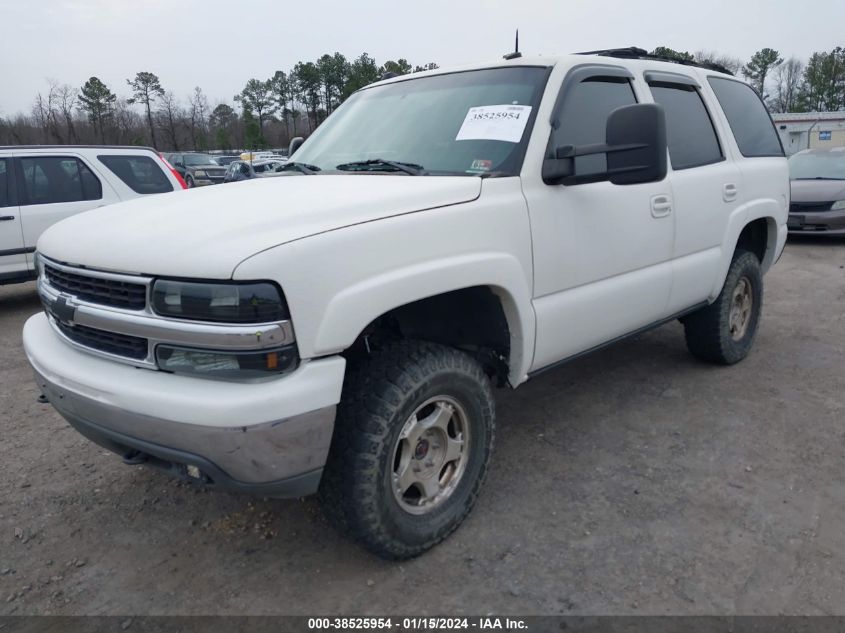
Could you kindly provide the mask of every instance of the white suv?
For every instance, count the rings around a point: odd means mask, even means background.
[[[82,146],[0,146],[0,284],[27,281],[35,277],[34,253],[37,240],[45,229],[60,220],[81,212],[148,194],[169,192],[183,188],[173,172],[153,149],[134,147]]]
[[[78,431],[132,463],[151,465],[200,484],[282,498],[319,492],[329,515],[352,536],[383,557],[416,556],[451,533],[470,511],[485,477],[494,441],[494,386],[518,386],[535,374],[631,334],[680,318],[692,353],[704,360],[730,365],[747,356],[758,327],[764,276],[786,243],[789,184],[786,159],[766,108],[751,87],[718,70],[668,63],[625,50],[602,54],[509,59],[486,65],[401,76],[359,90],[310,137],[285,167],[287,175],[131,204],[131,214],[114,208],[70,219],[46,232],[39,242],[39,291],[47,311],[27,321],[23,342],[40,390]]]

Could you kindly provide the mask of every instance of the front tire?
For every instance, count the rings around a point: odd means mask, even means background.
[[[476,361],[459,350],[435,344],[415,341],[399,341],[349,366],[328,460],[319,492],[326,515],[343,531],[379,556],[390,559],[405,559],[419,555],[449,536],[469,514],[485,478],[494,442],[495,405],[490,380]]]
[[[189,188],[194,188],[195,184],[193,178],[189,175],[188,174],[185,178],[186,186]]]
[[[685,334],[688,349],[695,356],[706,361],[727,365],[735,364],[746,357],[752,346],[757,330],[761,313],[763,294],[763,283],[759,259],[752,253],[741,249],[736,251],[720,295],[712,304],[684,318]]]

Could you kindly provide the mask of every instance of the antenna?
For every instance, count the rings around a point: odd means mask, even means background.
[[[515,43],[515,47],[513,52],[504,55],[503,57],[505,60],[509,60],[519,58],[523,55],[519,51],[519,33],[517,28],[516,32]]]

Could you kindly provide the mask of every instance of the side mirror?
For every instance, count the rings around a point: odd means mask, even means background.
[[[667,173],[667,146],[665,116],[662,106],[655,104],[636,104],[618,108],[610,113],[606,125],[606,143],[580,146],[563,146],[555,148],[553,156],[545,159],[541,170],[544,183],[571,185],[605,181],[620,185],[661,181]],[[602,173],[577,174],[575,157],[604,154],[607,158],[607,171]]]
[[[304,141],[304,137],[294,137],[290,142],[288,150],[288,157],[292,156],[295,151],[302,145]]]
[[[185,165],[181,162],[175,162],[173,166],[181,169],[185,169]]]
[[[658,182],[665,178],[667,171],[667,136],[664,110],[660,105],[651,103],[620,107],[610,114],[606,127],[606,143],[613,148],[631,148],[608,152],[607,157],[607,165],[610,183],[619,185]]]

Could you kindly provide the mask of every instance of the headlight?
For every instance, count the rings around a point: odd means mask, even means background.
[[[845,200],[840,200],[835,202],[834,202],[832,206],[831,205],[831,210],[845,210]]]
[[[157,364],[161,370],[212,378],[244,378],[267,377],[286,372],[295,368],[297,361],[296,349],[293,345],[281,348],[252,352],[224,352],[200,350],[164,345],[159,345],[156,349]]]
[[[284,320],[289,318],[287,307],[277,286],[268,282],[242,283],[207,283],[164,280],[156,280],[153,286],[151,303],[153,311],[163,316],[203,321],[238,323],[266,323]]]
[[[208,173],[204,170],[196,170],[195,172],[195,176],[201,178],[206,178]]]

